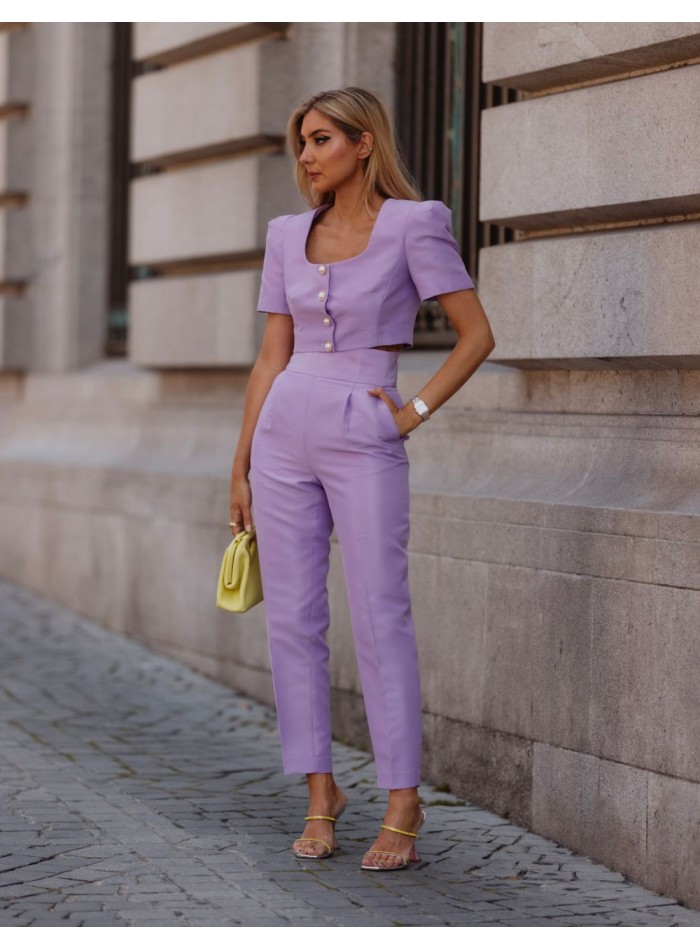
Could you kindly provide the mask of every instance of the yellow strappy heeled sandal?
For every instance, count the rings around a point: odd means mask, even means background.
[[[400,858],[403,863],[396,865],[388,865],[382,866],[376,865],[362,864],[360,868],[375,871],[388,871],[399,870],[407,868],[410,863],[420,862],[421,860],[416,851],[415,842],[408,859],[398,852],[376,849],[371,849],[366,852],[365,855],[376,853],[381,854],[389,854]],[[415,838],[418,838],[418,833],[409,832],[386,824],[381,824],[380,828]],[[419,832],[426,819],[426,814],[424,810],[421,810],[421,819],[418,830]]]
[[[321,839],[304,836],[296,839],[293,843],[292,849],[295,856],[301,859],[309,859],[313,860],[320,859],[326,859],[331,857],[341,850],[339,844],[332,848],[325,840]],[[327,850],[319,854],[298,852],[293,845],[300,841],[313,841],[322,843]],[[323,819],[334,823],[338,820],[336,817],[321,815],[308,816],[303,820],[307,821]],[[339,818],[342,812],[337,816]]]

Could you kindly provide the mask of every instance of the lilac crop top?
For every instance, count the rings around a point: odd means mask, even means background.
[[[299,214],[277,216],[269,221],[257,311],[267,313],[284,313],[292,316],[294,324],[294,352],[346,350],[403,343],[412,348],[414,323],[420,302],[440,294],[475,287],[460,254],[451,229],[452,211],[440,200],[417,201],[389,198],[380,207],[366,250],[357,256],[329,264],[310,263],[306,256],[306,244],[313,220],[329,203]]]

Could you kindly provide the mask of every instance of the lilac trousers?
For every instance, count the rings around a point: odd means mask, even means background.
[[[409,463],[404,443],[410,436],[400,436],[389,407],[366,390],[380,385],[398,406],[404,403],[396,387],[398,352],[365,348],[346,351],[294,353],[286,368],[276,377],[261,410],[252,441],[249,478],[260,561],[271,666],[284,772],[332,772],[328,630],[330,618],[327,584],[331,533],[335,524],[340,549],[362,690],[380,787],[390,789],[421,785],[421,709],[419,671],[408,576],[409,502]]]

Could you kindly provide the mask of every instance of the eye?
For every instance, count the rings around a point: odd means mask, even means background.
[[[321,144],[328,140],[328,136],[319,136],[312,139],[313,142],[317,145]],[[298,144],[301,149],[303,149],[305,145],[305,141],[300,139]]]

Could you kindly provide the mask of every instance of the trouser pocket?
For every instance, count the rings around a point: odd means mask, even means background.
[[[346,400],[344,416],[344,427],[347,434],[365,442],[397,443],[408,440],[411,436],[400,434],[391,410],[382,399],[367,392],[368,384],[357,384],[350,392]],[[398,406],[402,404],[401,396],[395,388],[387,387],[383,389]]]

